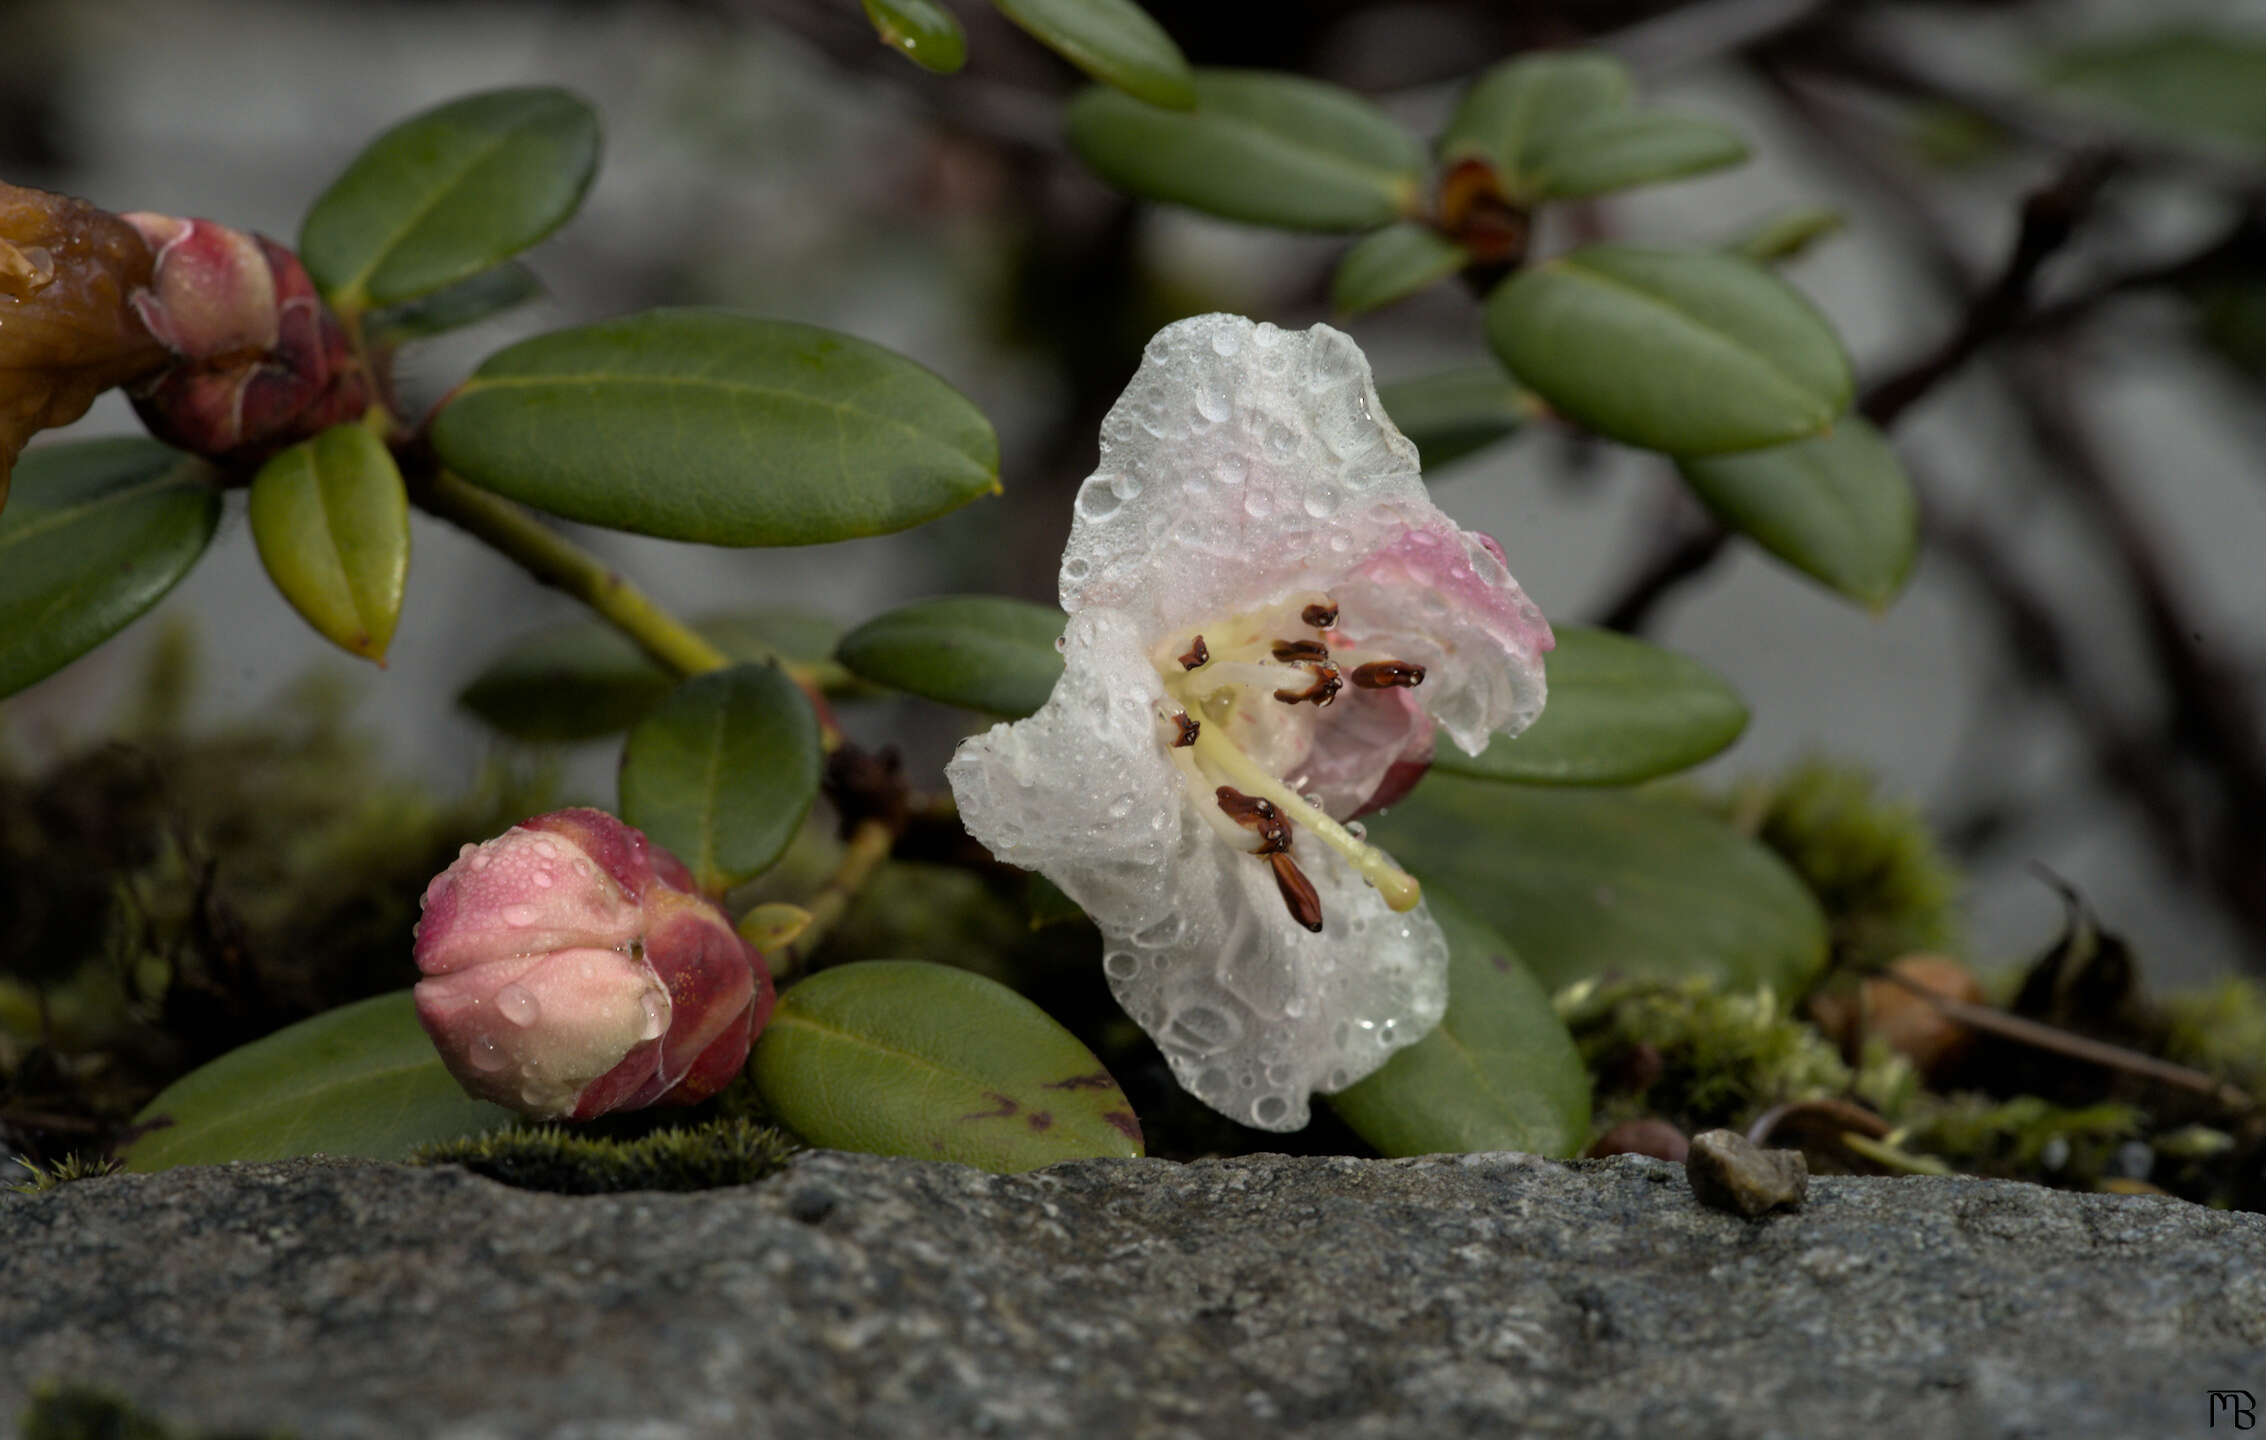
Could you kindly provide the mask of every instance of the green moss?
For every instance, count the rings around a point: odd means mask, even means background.
[[[2119,1144],[2142,1135],[2146,1117],[2134,1106],[2112,1103],[2075,1107],[2056,1105],[2034,1095],[2001,1101],[1977,1093],[1922,1098],[1913,1108],[1898,1137],[1906,1148],[1943,1157],[1965,1172],[2052,1182],[2088,1184],[2109,1173],[2111,1159]]]
[[[2162,1052],[2165,1058],[2205,1071],[2266,1102],[2266,988],[2250,978],[2228,977],[2209,989],[2174,993],[2160,1004],[2166,1021]]]
[[[92,1157],[73,1152],[50,1166],[31,1161],[21,1162],[31,1171],[32,1179],[9,1187],[16,1193],[30,1195],[42,1193],[66,1184],[113,1174],[122,1169],[122,1162],[114,1158]]]
[[[1876,778],[1861,769],[1809,760],[1774,778],[1741,781],[1719,804],[1732,824],[1771,847],[1806,882],[1827,914],[1837,964],[1869,969],[1911,952],[1949,948],[1959,940],[1956,910],[1960,881],[1915,807],[1880,797]]]
[[[290,1440],[290,1432],[218,1431],[177,1427],[155,1419],[116,1394],[86,1385],[52,1382],[40,1383],[20,1420],[21,1440]]]
[[[781,1130],[736,1117],[686,1129],[662,1130],[631,1140],[581,1134],[556,1126],[504,1130],[423,1147],[410,1157],[413,1165],[455,1164],[514,1187],[566,1194],[594,1194],[636,1191],[688,1191],[749,1184],[777,1173],[800,1146]]]

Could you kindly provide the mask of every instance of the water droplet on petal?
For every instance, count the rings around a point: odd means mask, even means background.
[[[1340,500],[1334,489],[1319,489],[1309,492],[1304,501],[1304,509],[1309,516],[1315,518],[1326,518],[1335,514],[1340,506]]]
[[[555,875],[547,869],[539,869],[533,873],[532,878],[534,884],[540,888],[552,888],[555,884]]]
[[[1083,557],[1071,557],[1063,562],[1061,569],[1063,577],[1073,582],[1083,581],[1091,571],[1090,562]]]
[[[497,1008],[507,1021],[523,1028],[533,1025],[540,1016],[540,1005],[533,993],[524,987],[515,984],[503,987],[496,995]]]
[[[1278,1095],[1268,1095],[1259,1099],[1254,1108],[1253,1115],[1261,1124],[1270,1126],[1278,1123],[1285,1118],[1289,1111],[1289,1101]]]
[[[494,1073],[504,1068],[508,1058],[493,1036],[484,1034],[476,1038],[469,1052],[469,1062],[475,1070],[485,1073]]]
[[[459,860],[470,854],[477,848],[474,843],[468,842],[461,845],[457,853]]]
[[[645,1020],[640,1032],[640,1041],[649,1041],[657,1038],[664,1033],[668,1024],[667,1008],[663,996],[649,991],[640,998]]]
[[[486,869],[492,857],[483,851],[471,856],[469,863],[470,869],[476,872]]]
[[[532,923],[536,915],[532,908],[524,905],[513,905],[505,908],[501,915],[507,925],[516,928],[524,927]]]
[[[1198,412],[1206,421],[1219,422],[1227,419],[1233,414],[1233,406],[1225,384],[1214,378],[1203,383],[1197,393],[1196,406]]]
[[[546,859],[556,858],[558,854],[558,848],[552,840],[542,839],[536,842],[533,848],[536,854]]]
[[[1111,953],[1105,957],[1104,964],[1105,973],[1114,979],[1128,979],[1137,974],[1141,968],[1141,961],[1139,957],[1129,952],[1120,951]]]

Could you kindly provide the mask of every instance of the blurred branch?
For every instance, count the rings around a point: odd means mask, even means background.
[[[1680,492],[1671,498],[1670,514],[1660,523],[1649,551],[1637,561],[1619,591],[1603,605],[1595,623],[1607,629],[1633,634],[1643,633],[1656,608],[1683,583],[1706,572],[1722,554],[1730,538],[1730,533],[1710,517],[1695,515],[1695,508]]]

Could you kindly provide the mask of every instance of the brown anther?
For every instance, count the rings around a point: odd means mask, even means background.
[[[1262,841],[1258,854],[1269,855],[1287,852],[1292,842],[1291,827],[1272,803],[1264,798],[1250,796],[1227,785],[1216,789],[1217,801],[1222,811],[1234,822],[1257,833]]]
[[[1331,629],[1336,623],[1339,611],[1336,603],[1318,603],[1305,606],[1301,616],[1303,623],[1312,628],[1323,630]]]
[[[1319,897],[1312,884],[1289,854],[1285,852],[1267,853],[1281,895],[1292,918],[1309,931],[1319,933],[1323,928],[1323,917]]]
[[[1179,657],[1179,662],[1185,670],[1192,671],[1208,663],[1211,655],[1201,634],[1194,636],[1191,649]]]
[[[1326,661],[1331,658],[1327,646],[1318,641],[1304,640],[1279,640],[1273,643],[1272,655],[1277,662],[1301,662]]]
[[[1414,687],[1422,683],[1426,675],[1425,667],[1414,663],[1387,660],[1362,664],[1353,670],[1350,677],[1354,686],[1371,690]]]
[[[1312,703],[1320,709],[1331,705],[1343,685],[1338,667],[1325,661],[1311,666],[1316,681],[1304,691],[1280,689],[1273,692],[1275,700],[1287,704]]]
[[[1172,742],[1173,748],[1184,748],[1194,745],[1200,732],[1200,723],[1186,712],[1182,711],[1177,713],[1173,717],[1178,727],[1178,735]]]

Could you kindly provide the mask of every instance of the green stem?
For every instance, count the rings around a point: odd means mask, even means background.
[[[623,575],[542,522],[524,507],[471,485],[444,470],[434,476],[420,498],[424,508],[484,541],[540,580],[582,601],[665,667],[684,678],[729,666],[731,658],[651,599]]]

